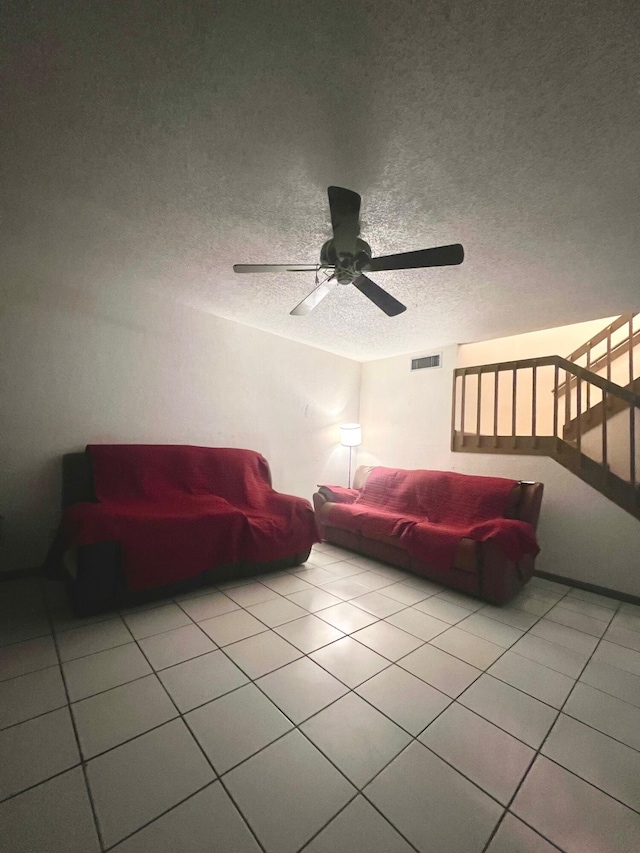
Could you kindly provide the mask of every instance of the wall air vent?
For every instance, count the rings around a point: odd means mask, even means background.
[[[411,364],[411,371],[425,369],[440,368],[442,364],[441,353],[430,355],[412,359]]]

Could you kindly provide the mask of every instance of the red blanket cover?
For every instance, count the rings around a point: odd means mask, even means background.
[[[262,455],[252,450],[174,445],[88,445],[97,503],[81,503],[71,506],[63,516],[62,530],[70,546],[77,546],[107,541],[121,542],[127,589],[141,591],[182,580],[219,566],[245,562],[265,562],[292,556],[304,552],[319,540],[311,504],[304,499],[275,492],[271,487],[268,463]]]
[[[504,517],[510,495],[517,481],[503,478],[464,475],[453,472],[397,469],[378,467],[372,470],[359,494],[350,504],[344,499],[332,506],[331,515],[332,523],[360,533],[365,536],[377,533],[396,538],[411,555],[443,572],[451,568],[461,539],[466,538],[483,542],[491,539],[516,564],[526,554],[537,555],[539,549],[532,526],[526,522]]]

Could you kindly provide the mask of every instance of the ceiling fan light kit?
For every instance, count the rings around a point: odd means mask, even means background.
[[[316,288],[289,313],[297,316],[309,314],[338,284],[347,285],[352,284],[388,316],[396,316],[405,311],[406,307],[364,274],[370,272],[456,265],[462,263],[465,254],[462,245],[456,244],[372,258],[370,245],[360,238],[360,214],[361,196],[355,192],[341,187],[329,186],[328,193],[333,233],[333,237],[323,244],[320,253],[320,263],[313,265],[298,264],[234,265],[235,273],[293,272],[316,271]],[[323,281],[317,280],[320,269],[329,272]]]

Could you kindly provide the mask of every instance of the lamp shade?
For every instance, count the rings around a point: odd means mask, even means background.
[[[342,446],[351,447],[355,447],[361,445],[362,437],[361,425],[357,423],[348,423],[340,426],[340,442]]]

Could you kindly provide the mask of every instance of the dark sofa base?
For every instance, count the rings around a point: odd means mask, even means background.
[[[79,616],[89,616],[113,610],[135,606],[156,600],[181,594],[198,588],[236,579],[292,568],[303,563],[308,559],[310,551],[273,561],[253,563],[239,563],[215,568],[177,583],[162,586],[141,592],[127,590],[122,569],[121,550],[118,542],[106,542],[98,544],[81,546],[76,551],[75,577],[64,564],[63,558],[53,563],[49,562],[45,569],[45,574],[48,578],[65,582],[73,610]]]
[[[518,564],[512,563],[492,542],[476,543],[476,567],[472,570],[453,566],[449,570],[442,572],[412,556],[403,548],[368,538],[356,533],[324,524],[322,528],[324,540],[334,544],[411,572],[424,578],[497,605],[504,604],[520,592],[532,575],[535,559],[527,554]]]

